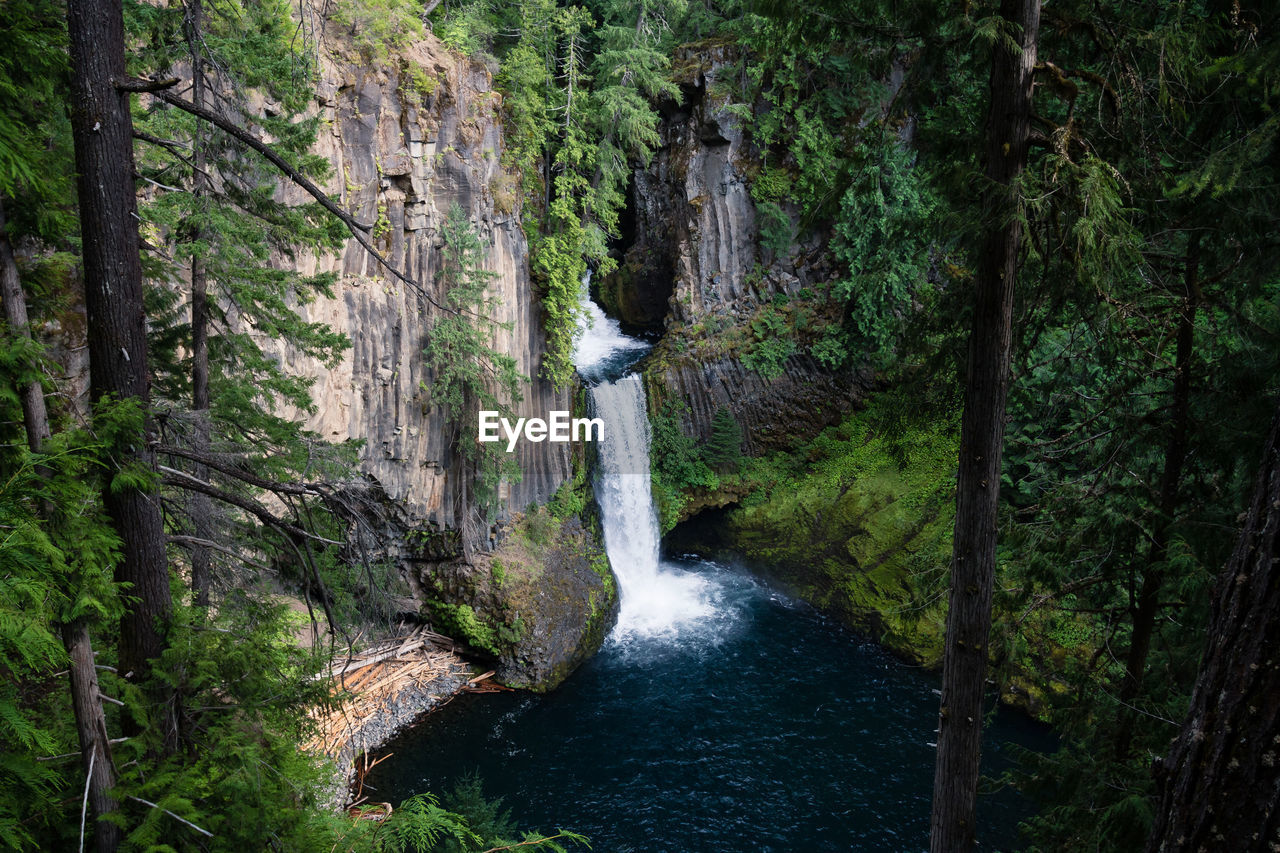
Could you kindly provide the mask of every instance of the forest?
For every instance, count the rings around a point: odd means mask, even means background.
[[[1280,849],[1280,6],[1261,0],[811,0],[325,0],[0,0],[0,844],[14,850],[400,851],[599,850],[1259,851]],[[602,426],[599,442],[484,441],[484,423],[571,414]]]

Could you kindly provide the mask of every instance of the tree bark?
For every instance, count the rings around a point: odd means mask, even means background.
[[[61,634],[69,661],[69,684],[81,753],[88,776],[88,796],[95,818],[95,849],[102,853],[113,853],[119,846],[121,834],[119,827],[104,818],[119,805],[109,793],[116,781],[90,635],[83,619],[61,625]],[[6,230],[3,204],[0,200],[0,295],[3,299],[5,317],[12,336],[31,339],[26,301],[12,249]],[[33,379],[22,389],[21,398],[28,445],[33,453],[39,454],[51,434],[43,388],[38,380]]]
[[[208,328],[209,324],[207,272],[203,259],[197,251],[192,257],[191,271],[192,408],[194,416],[193,445],[197,454],[207,454],[210,446],[210,406]],[[192,99],[197,107],[203,108],[206,82],[200,45],[203,13],[201,0],[193,0],[187,4],[186,34],[192,65],[193,84]],[[191,547],[191,585],[194,604],[203,608],[209,605],[212,568],[210,549],[197,544]],[[193,189],[197,218],[204,215],[200,205],[209,191],[203,123],[197,123],[193,139]],[[202,541],[212,540],[212,500],[204,493],[192,492],[188,497],[194,537]],[[208,468],[197,462],[192,473],[200,480],[209,480]],[[190,238],[197,243],[204,237],[202,226],[198,224]]]
[[[88,786],[90,806],[96,818],[94,834],[96,850],[100,853],[113,853],[121,842],[121,828],[105,818],[107,814],[116,810],[119,805],[109,792],[117,784],[90,635],[83,620],[75,620],[61,627],[62,638],[70,659],[71,696],[80,747],[87,771],[90,775]]]
[[[1234,551],[1218,579],[1206,650],[1188,713],[1165,761],[1155,766],[1161,800],[1147,848],[1150,853],[1180,851],[1265,851],[1280,847],[1280,650],[1280,411],[1278,407],[1265,447],[1252,501]]]
[[[90,361],[91,395],[96,405],[112,400],[136,402],[145,411],[149,402],[146,334],[133,167],[130,96],[115,86],[126,77],[121,0],[68,0],[68,25],[72,78],[72,127],[76,161]],[[152,496],[135,487],[107,488],[103,494],[107,511],[123,544],[115,575],[132,600],[121,619],[120,670],[134,680],[144,680],[165,647],[164,631],[172,610],[161,513]],[[114,451],[119,465],[155,471],[155,459],[144,434]],[[176,745],[176,715],[171,703],[160,697],[162,736],[167,749]]]
[[[1012,305],[1022,237],[1015,184],[1027,161],[1032,88],[1040,12],[1040,0],[1001,0],[1001,17],[1018,28],[1019,51],[997,42],[990,79],[991,103],[986,126],[985,174],[989,184],[983,198],[984,232],[978,262],[958,469],[957,500],[931,823],[931,853],[971,850],[975,840],[975,818],[997,538],[997,514],[1012,339]]]
[[[3,298],[5,315],[12,335],[31,339],[26,304],[12,247],[7,235],[5,214],[2,200],[0,202],[0,298]],[[29,446],[34,453],[40,453],[44,442],[51,436],[43,390],[39,381],[34,379],[21,389],[21,401]]]

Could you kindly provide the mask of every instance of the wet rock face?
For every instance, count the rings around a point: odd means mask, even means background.
[[[598,649],[617,617],[618,594],[597,534],[574,516],[563,522],[552,519],[545,508],[520,518],[499,548],[468,561],[425,562],[418,571],[419,595],[435,628],[469,645],[473,653],[494,663],[501,683],[542,692],[554,688]]]
[[[599,282],[601,301],[626,323],[663,325],[666,334],[645,367],[651,406],[673,396],[689,405],[684,415],[686,431],[706,439],[715,410],[726,405],[744,429],[744,450],[754,454],[795,443],[833,423],[867,393],[872,378],[865,371],[829,371],[800,349],[786,360],[777,376],[768,379],[744,365],[741,359],[758,337],[751,324],[776,302],[805,296],[806,289],[830,280],[836,273],[826,258],[826,232],[799,235],[784,253],[763,249],[751,182],[763,163],[745,131],[744,119],[729,105],[730,81],[718,80],[731,66],[728,45],[677,54],[673,64],[684,76],[681,102],[662,104],[661,145],[648,167],[634,171],[627,244],[617,271]],[[795,221],[799,211],[786,210]]]
[[[569,394],[540,378],[545,343],[539,301],[531,290],[525,237],[520,227],[514,178],[501,168],[500,95],[493,90],[487,69],[448,52],[430,37],[405,50],[404,63],[388,62],[373,68],[338,43],[327,44],[319,90],[324,129],[317,150],[332,163],[332,175],[325,189],[361,222],[374,223],[373,241],[386,260],[416,280],[436,303],[448,304],[437,279],[441,266],[441,225],[455,202],[467,214],[487,249],[483,266],[495,274],[490,287],[499,302],[495,316],[494,349],[515,359],[527,381],[517,415],[545,417],[549,410],[569,408]],[[353,239],[337,255],[301,256],[291,262],[308,272],[337,272],[333,299],[320,299],[302,308],[304,316],[346,334],[353,344],[340,365],[330,370],[278,343],[278,355],[291,369],[314,379],[315,414],[299,413],[308,427],[330,441],[363,441],[361,468],[413,517],[446,526],[459,525],[460,495],[470,494],[465,467],[452,457],[448,439],[451,424],[430,397],[431,377],[422,356],[437,309],[405,283],[395,280]],[[517,451],[523,474],[520,482],[504,487],[502,515],[549,497],[571,472],[567,444],[523,442]],[[300,190],[287,186],[282,192],[290,202],[310,201]],[[459,424],[463,437],[475,431],[475,423]]]

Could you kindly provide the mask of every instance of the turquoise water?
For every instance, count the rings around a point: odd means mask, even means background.
[[[549,831],[561,826],[589,835],[595,851],[903,851],[927,849],[937,707],[936,677],[910,667],[811,609],[736,568],[699,560],[665,561],[663,570],[701,580],[712,614],[669,633],[611,638],[601,652],[551,695],[509,694],[460,697],[387,747],[394,755],[369,774],[374,798],[395,801],[421,791],[444,792],[466,772],[478,771],[488,796],[501,796],[523,826]],[[1006,849],[1017,841],[1016,826],[1028,805],[1009,790],[983,796],[980,802],[981,849]],[[998,714],[987,735],[986,771],[1007,767],[1011,743],[1044,748],[1048,737],[1018,714]]]

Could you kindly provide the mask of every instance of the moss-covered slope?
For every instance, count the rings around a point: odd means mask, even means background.
[[[793,454],[778,454],[750,461],[740,478],[727,478],[724,487],[747,496],[724,512],[715,534],[697,525],[676,532],[673,545],[727,549],[771,570],[800,597],[836,613],[898,653],[930,666],[940,660],[945,613],[944,599],[953,515],[955,440],[944,430],[918,432],[909,438],[910,457],[901,465],[891,456],[884,440],[872,430],[870,414],[860,413],[827,430]]]

